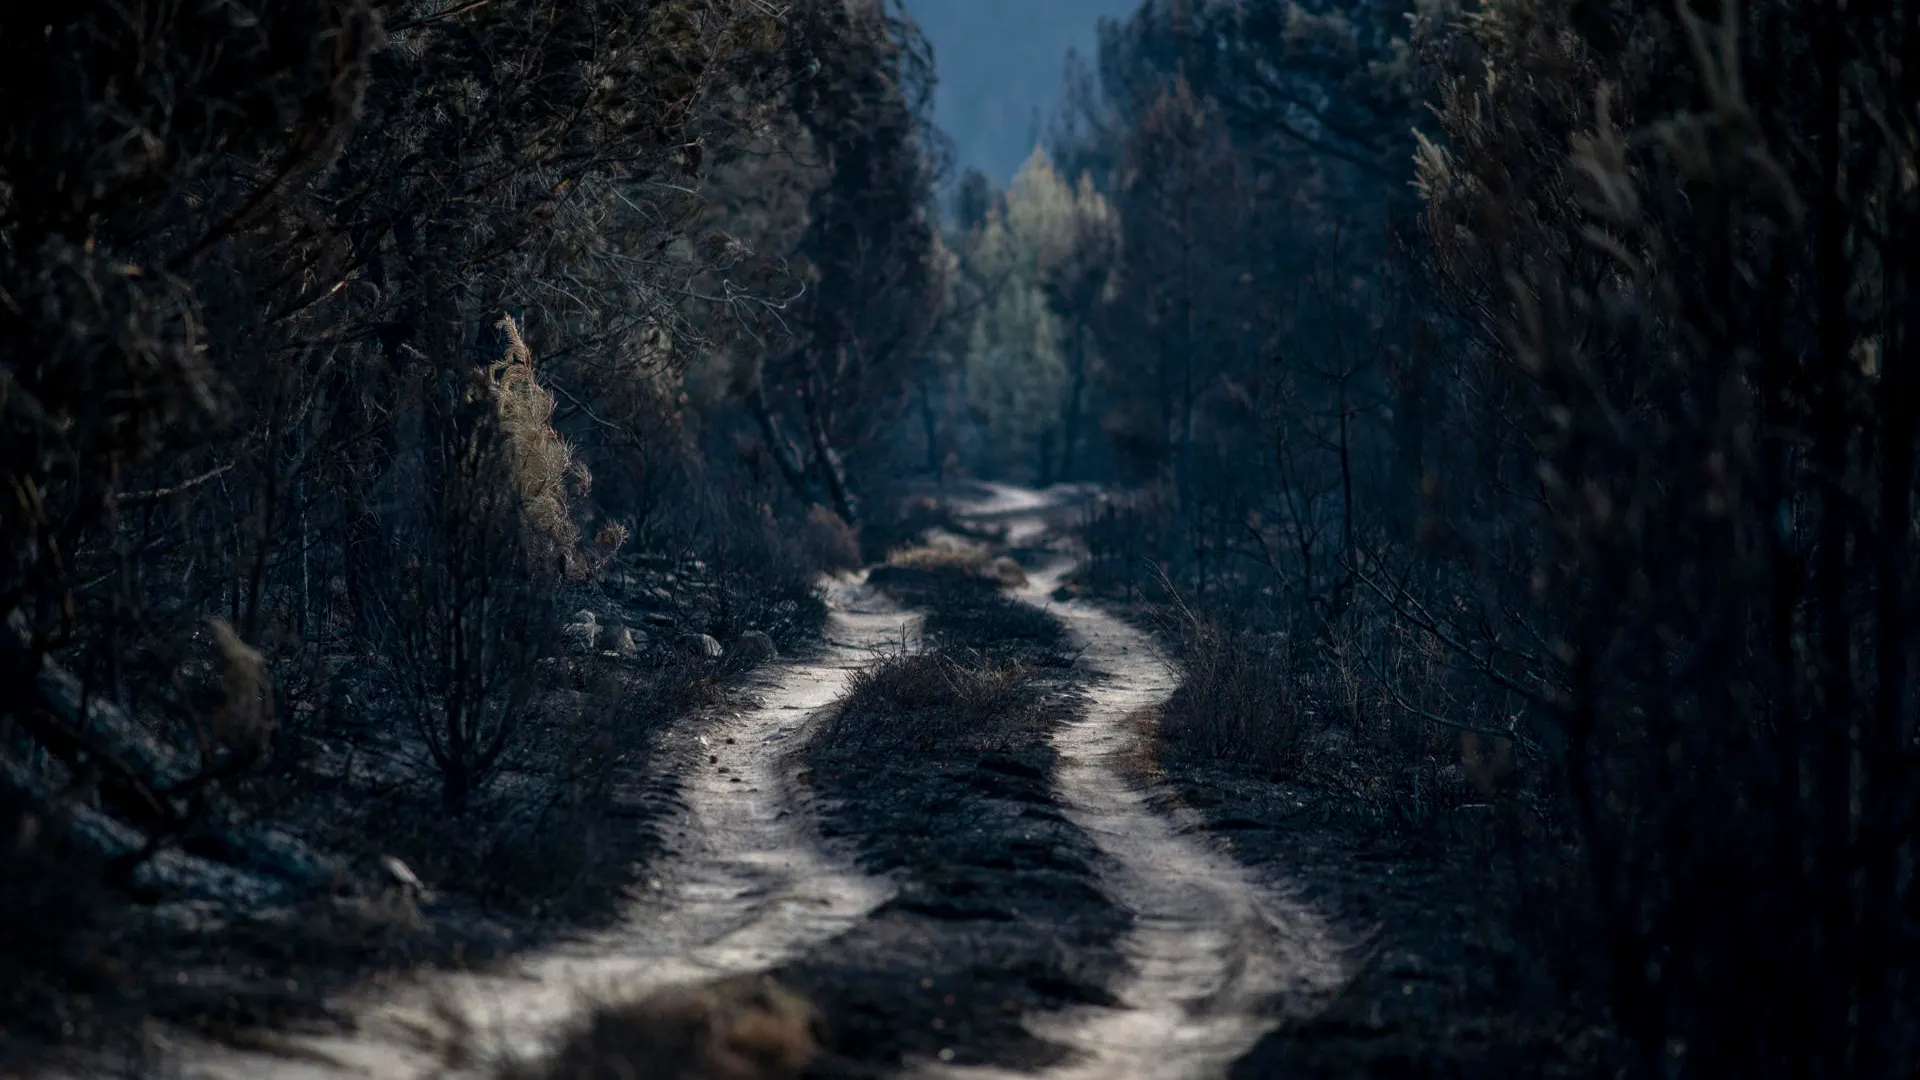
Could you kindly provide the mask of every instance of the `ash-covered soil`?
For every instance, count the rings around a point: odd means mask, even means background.
[[[1532,882],[1520,880],[1483,819],[1497,810],[1477,803],[1410,824],[1361,795],[1213,761],[1157,739],[1150,717],[1141,731],[1152,751],[1133,762],[1137,782],[1155,787],[1157,810],[1184,818],[1254,874],[1282,883],[1298,902],[1322,914],[1350,943],[1350,973],[1342,987],[1309,1009],[1289,1012],[1224,1074],[1232,1080],[1293,1080],[1297,1078],[1469,1080],[1593,1075],[1602,1033],[1535,1004],[1556,998],[1526,946],[1502,932],[1501,906],[1521,902]]]
[[[884,567],[871,579],[906,603],[927,608],[926,641],[871,668],[803,755],[806,783],[825,836],[853,844],[864,869],[895,878],[899,892],[852,932],[776,974],[820,1007],[827,1052],[812,1072],[821,1077],[883,1076],[903,1064],[930,1062],[1032,1069],[1061,1061],[1064,1050],[1029,1033],[1022,1018],[1071,1005],[1108,1005],[1121,962],[1114,948],[1129,919],[1100,887],[1098,848],[1065,818],[1051,782],[1057,762],[1050,738],[1083,704],[1066,679],[1065,641],[1056,621],[1004,597],[994,583],[963,571],[911,571]]]
[[[0,908],[23,909],[22,924],[45,926],[60,955],[25,954],[26,965],[9,965],[18,948],[0,948],[0,1071],[50,1063],[92,1075],[102,1054],[121,1067],[165,1073],[183,1036],[247,1046],[289,1035],[340,1035],[356,1023],[347,999],[373,999],[428,972],[480,969],[618,921],[630,907],[630,894],[670,852],[669,822],[686,811],[681,772],[660,757],[662,739],[673,730],[703,725],[703,715],[738,709],[741,688],[768,658],[756,630],[780,652],[806,646],[826,617],[818,594],[745,593],[698,561],[640,558],[567,600],[594,613],[599,637],[543,661],[543,690],[502,773],[458,814],[443,806],[431,763],[409,718],[392,712],[360,665],[332,663],[316,681],[283,688],[284,723],[272,759],[231,791],[240,820],[267,823],[293,850],[312,853],[340,869],[335,887],[308,894],[265,889],[259,875],[228,867],[189,834],[160,856],[171,873],[129,893],[101,884],[108,875],[79,852],[45,852],[31,865],[0,864]],[[0,835],[14,836],[17,815],[0,806]],[[725,644],[716,658],[699,647],[702,633]],[[390,858],[419,888],[394,878]]]
[[[361,896],[234,916],[214,906],[161,905],[141,931],[156,965],[201,953],[149,1012],[241,1046],[189,1061],[203,1077],[494,1076],[504,1053],[538,1075],[552,1031],[578,1028],[567,1052],[629,1056],[722,1028],[750,1045],[768,1031],[783,1060],[820,1080],[905,1075],[1062,1079],[1571,1076],[1595,1037],[1525,1004],[1542,966],[1493,933],[1499,908],[1524,894],[1479,823],[1436,816],[1415,830],[1366,801],[1296,777],[1228,768],[1158,736],[1180,675],[1151,636],[1117,610],[1055,590],[1070,561],[1044,546],[1046,503],[1003,498],[999,518],[956,546],[931,545],[832,586],[826,644],[765,667],[734,691],[744,660],[696,661],[668,683],[605,656],[574,665],[578,703],[621,702],[586,738],[547,733],[599,787],[566,800],[530,798],[570,764],[558,757],[502,779],[497,822],[466,836],[403,786],[355,808],[375,770],[311,769],[344,777],[336,790],[287,791],[318,837],[368,835],[422,869],[425,896]],[[381,813],[413,821],[409,835],[367,827]],[[1015,541],[1020,563],[980,545]]]

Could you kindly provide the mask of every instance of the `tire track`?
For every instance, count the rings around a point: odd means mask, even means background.
[[[753,687],[758,703],[697,733],[679,731],[667,760],[683,763],[683,811],[676,824],[686,835],[621,926],[518,960],[509,971],[429,974],[390,995],[357,1003],[358,1031],[338,1036],[276,1038],[269,1052],[194,1047],[181,1071],[192,1080],[331,1080],[352,1076],[405,1080],[482,1075],[503,1056],[525,1058],[540,1054],[557,1028],[593,1002],[775,966],[847,930],[892,895],[889,883],[859,872],[850,858],[821,846],[810,819],[792,797],[791,752],[804,742],[812,721],[841,695],[850,676],[889,646],[896,647],[918,622],[866,586],[861,579],[829,582],[827,647],[814,657],[770,666]]]
[[[1105,885],[1134,918],[1119,946],[1130,973],[1114,989],[1118,1008],[1077,1007],[1029,1020],[1030,1030],[1075,1052],[1072,1061],[1037,1074],[1050,1080],[1179,1080],[1220,1076],[1284,1015],[1285,1006],[1325,994],[1345,980],[1344,952],[1327,922],[1309,908],[1261,882],[1222,851],[1201,839],[1198,816],[1154,809],[1156,791],[1137,782],[1128,764],[1140,753],[1140,717],[1166,702],[1178,679],[1145,634],[1095,605],[1049,600],[1072,563],[1062,559],[1034,576],[1017,597],[1060,618],[1085,647],[1079,663],[1094,674],[1085,714],[1056,732],[1057,767],[1053,780],[1070,821],[1093,837],[1108,862]],[[1012,509],[1009,536],[1031,538],[1043,530],[1034,501],[996,493],[993,510]],[[996,1070],[929,1066],[924,1075],[975,1079],[1019,1075]]]

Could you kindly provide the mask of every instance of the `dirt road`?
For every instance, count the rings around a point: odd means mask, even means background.
[[[829,581],[827,643],[818,655],[771,665],[754,688],[755,705],[678,736],[662,760],[681,771],[683,814],[673,827],[682,840],[619,928],[521,959],[508,970],[483,973],[426,973],[390,997],[347,1003],[359,1029],[348,1035],[280,1039],[261,1053],[190,1047],[181,1071],[193,1080],[319,1080],[350,1076],[402,1080],[486,1075],[501,1057],[536,1057],[561,1024],[595,1001],[617,1000],[658,988],[769,968],[846,930],[888,897],[888,883],[860,873],[846,857],[820,844],[804,810],[790,800],[789,752],[806,738],[809,724],[841,694],[848,678],[877,655],[912,639],[918,621],[855,579]]]
[[[896,889],[890,876],[862,871],[849,851],[823,840],[796,777],[796,754],[857,671],[916,639],[918,619],[857,578],[831,582],[828,642],[815,656],[780,661],[763,671],[751,705],[675,732],[658,760],[678,772],[685,809],[668,833],[679,838],[618,927],[483,973],[422,973],[402,989],[344,1004],[359,1023],[351,1035],[269,1039],[255,1050],[183,1047],[181,1072],[198,1080],[321,1080],[353,1075],[394,1080],[487,1075],[501,1060],[539,1057],[563,1023],[592,1003],[732,974],[769,970],[826,949],[868,920]],[[899,1063],[909,1075],[1167,1080],[1221,1076],[1280,1017],[1287,1001],[1317,995],[1341,982],[1344,962],[1335,936],[1313,912],[1235,863],[1153,788],[1143,765],[1142,720],[1174,690],[1177,678],[1147,635],[1096,605],[1050,599],[1072,559],[1054,554],[1035,566],[1015,597],[1061,621],[1072,644],[1072,672],[1085,706],[1055,729],[1047,798],[1097,852],[1097,887],[1125,916],[1126,930],[1106,945],[1118,957],[1101,1005],[1078,1004],[1028,1015],[1022,1021],[1031,1034],[1066,1051],[1036,1071],[950,1066],[940,1060]],[[1032,546],[1078,491],[1040,493],[997,486],[956,508],[963,518],[1002,529],[1009,544]]]
[[[1264,886],[1200,837],[1190,822],[1154,809],[1154,792],[1138,775],[1142,721],[1172,693],[1178,678],[1147,635],[1096,605],[1050,599],[1072,562],[1062,557],[1032,576],[1017,597],[1060,618],[1081,646],[1078,664],[1088,676],[1089,705],[1080,719],[1061,728],[1054,739],[1060,763],[1053,780],[1069,818],[1091,836],[1108,858],[1107,889],[1132,915],[1133,927],[1119,944],[1129,973],[1114,991],[1119,1007],[1082,1007],[1032,1021],[1035,1033],[1076,1050],[1075,1059],[1046,1073],[1047,1077],[1165,1080],[1219,1076],[1271,1026],[1287,1000],[1324,994],[1344,977],[1341,951],[1332,932],[1311,910]],[[1010,539],[1025,541],[1037,536],[1049,504],[1031,493],[1001,490],[973,512],[1006,522]],[[946,1070],[946,1075],[991,1075],[982,1070]]]

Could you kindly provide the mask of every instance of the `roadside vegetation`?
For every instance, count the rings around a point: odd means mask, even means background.
[[[924,114],[930,61],[912,23],[872,5],[706,1],[457,4],[425,0],[7,5],[0,20],[0,554],[0,975],[8,1019],[1,1053],[107,1042],[150,1013],[219,1031],[321,1012],[328,988],[373,966],[469,961],[614,912],[675,792],[646,768],[654,734],[675,717],[712,704],[753,658],[806,642],[825,616],[811,575],[856,564],[866,510],[885,518],[886,429],[943,290],[940,246],[924,212],[939,163]]]
[[[1389,857],[1397,873],[1419,872],[1449,920],[1418,917],[1419,891],[1380,918],[1382,940],[1439,953],[1469,934],[1492,950],[1461,962],[1485,1016],[1546,1016],[1564,1067],[1633,1076],[1906,1076],[1920,1066],[1912,865],[1916,862],[1916,544],[1917,166],[1914,12],[1905,4],[1148,0],[1101,27],[1097,54],[1070,64],[1069,103],[1025,169],[1003,190],[979,174],[963,179],[955,205],[956,289],[979,298],[972,318],[936,340],[958,409],[938,431],[966,469],[1029,481],[1098,481],[1111,495],[1084,520],[1082,593],[1133,605],[1164,631],[1190,679],[1157,723],[1162,763],[1219,823],[1255,820],[1224,796],[1266,804],[1269,831],[1299,802],[1351,834],[1338,868]],[[1462,1012],[1440,993],[1422,1021],[1372,1041],[1377,1070],[1407,1054],[1440,1074],[1494,1067],[1449,1031]],[[1433,980],[1380,975],[1369,992],[1384,1003]],[[1341,908],[1362,913],[1379,884],[1347,875]],[[1230,829],[1243,853],[1264,832]]]
[[[799,1080],[818,1059],[817,1018],[811,1006],[764,977],[746,975],[691,989],[667,991],[638,1000],[593,1008],[562,1040],[558,1052],[536,1065],[512,1065],[498,1072],[499,1080],[607,1080],[643,1076],[671,1080]]]
[[[972,478],[1099,488],[1072,533],[1084,564],[1065,588],[1152,624],[1187,674],[1138,763],[1245,859],[1376,935],[1364,974],[1319,1018],[1287,1025],[1237,1066],[1243,1074],[1587,1074],[1660,1079],[1920,1076],[1920,63],[1913,0],[1141,0],[1068,64],[1065,105],[1010,184],[951,166],[929,114],[936,58],[901,4],[879,0],[170,0],[139,5],[11,0],[0,7],[0,1000],[0,1063],[130,1038],[152,1016],[219,1033],[328,1018],[330,992],[378,968],[469,962],[614,913],[677,793],[648,755],[667,722],[720,704],[754,662],[804,648],[826,619],[815,575],[873,565],[872,583],[929,612],[927,639],[865,672],[805,759],[831,828],[906,890],[832,963],[786,973],[837,1017],[816,1068],[854,1070],[959,1046],[1006,1064],[1048,1060],[1015,1019],[1041,1003],[1098,999],[1121,915],[1090,885],[1089,848],[1053,804],[1046,733],[1070,715],[1071,645],[1046,613],[1003,596],[1027,571],[940,511],[940,493]],[[746,1015],[726,994],[665,1011],[703,1040]],[[608,1064],[588,1027],[579,1070]]]

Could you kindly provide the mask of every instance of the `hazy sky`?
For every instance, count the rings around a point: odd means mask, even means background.
[[[1091,55],[1098,18],[1128,14],[1139,0],[905,0],[906,6],[927,35],[937,54],[939,78],[935,120],[955,141],[958,168],[977,167],[1004,185],[1031,151],[1036,108],[1042,132],[1060,102],[1064,56],[1071,47]]]

